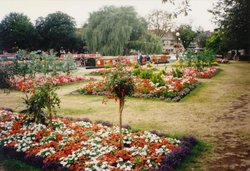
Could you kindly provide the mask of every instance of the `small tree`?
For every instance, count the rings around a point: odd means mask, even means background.
[[[56,87],[53,87],[53,81],[52,83],[53,78],[48,79],[46,78],[45,84],[41,86],[39,84],[36,88],[36,86],[32,87],[35,89],[31,91],[30,90],[31,95],[25,102],[27,106],[28,110],[27,108],[28,115],[29,114],[33,115],[34,121],[40,123],[45,123],[46,121],[46,115],[43,109],[47,109],[47,111],[49,114],[49,121],[51,129],[52,127],[52,115],[55,114],[56,114],[56,107],[60,107],[60,100],[56,92],[55,93]]]
[[[114,99],[119,101],[119,118],[120,138],[120,147],[122,150],[123,146],[122,125],[122,112],[124,107],[125,101],[125,97],[133,94],[134,90],[134,84],[133,79],[130,72],[129,72],[125,69],[124,65],[119,64],[117,67],[116,71],[112,72],[108,75],[106,76],[105,80],[108,93],[108,95],[107,93],[108,98]]]

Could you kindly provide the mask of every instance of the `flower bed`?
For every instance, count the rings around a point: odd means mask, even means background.
[[[101,76],[105,75],[110,72],[112,71],[112,69],[108,69],[104,68],[106,69],[98,69],[90,72],[89,74],[95,76]]]
[[[38,76],[34,79],[36,80],[28,79],[24,80],[24,78],[22,77],[14,77],[14,78],[10,80],[11,86],[19,90],[26,89],[26,88],[31,86],[35,84],[33,83],[39,83],[37,84],[42,85],[44,84],[44,80],[48,79],[51,76]],[[57,76],[53,77],[53,84],[56,85],[62,85],[75,82],[90,81],[96,80],[93,78],[86,78],[82,76],[63,75],[62,75]]]
[[[192,76],[200,78],[210,78],[216,75],[219,70],[219,68],[217,67],[206,67],[204,68],[200,71],[193,67],[187,67],[189,68],[184,68],[183,73],[184,75],[188,76]]]
[[[180,140],[167,137],[161,136],[155,131],[150,132],[146,131],[133,132],[131,129],[123,128],[124,149],[119,150],[119,131],[118,127],[109,124],[105,122],[99,123],[95,123],[85,119],[74,121],[64,118],[58,118],[53,121],[54,130],[48,129],[45,125],[33,123],[29,123],[24,120],[24,114],[13,113],[5,110],[0,110],[0,153],[8,157],[18,159],[46,170],[90,170],[115,171],[138,170],[170,170],[178,165],[191,151],[193,147],[197,142],[193,137],[184,137]]]
[[[132,97],[147,98],[158,98],[162,100],[173,101],[178,101],[185,96],[192,90],[199,85],[199,83],[194,77],[190,76],[184,76],[180,78],[178,78],[171,76],[164,76],[164,85],[161,85],[161,86],[157,83],[153,83],[151,80],[147,79],[141,79],[137,77],[134,77],[135,88],[135,92]],[[106,89],[105,84],[102,80],[98,82],[90,82],[81,88],[77,90],[77,92],[82,94],[89,95],[106,95]]]
[[[225,63],[223,64],[228,63],[229,63],[229,60],[225,59],[218,58],[217,60],[216,58],[216,62],[219,63]]]

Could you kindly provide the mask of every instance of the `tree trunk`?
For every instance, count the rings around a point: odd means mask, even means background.
[[[49,94],[48,97],[48,110],[49,114],[50,124],[51,129],[53,129],[52,124],[52,114],[51,103],[51,99]],[[50,88],[50,87],[49,86],[49,88]]]
[[[124,101],[124,97],[123,99],[119,99],[119,115],[120,119],[119,117],[120,123],[119,121],[120,133],[120,149],[123,149],[123,142],[122,127],[122,113],[124,105],[125,99]]]

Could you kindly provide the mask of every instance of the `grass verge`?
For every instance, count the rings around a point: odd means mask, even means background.
[[[207,143],[202,141],[198,141],[197,145],[193,147],[191,154],[187,156],[175,170],[176,171],[183,171],[196,170],[200,170],[198,169],[201,167],[197,166],[198,164],[197,160],[202,156],[208,151],[211,149],[211,145],[207,144]]]

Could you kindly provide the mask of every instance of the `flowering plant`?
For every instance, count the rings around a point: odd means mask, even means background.
[[[193,67],[184,68],[183,72],[184,74],[184,75],[188,76],[192,76],[200,78],[210,78],[214,76],[219,70],[219,68],[217,67],[211,66],[213,67],[204,67],[203,69],[199,70]]]
[[[132,129],[122,128],[124,148],[119,150],[119,128],[114,126],[107,126],[86,120],[71,121],[65,118],[58,118],[53,120],[52,124],[55,129],[46,129],[45,125],[34,123],[27,123],[24,119],[25,114],[14,113],[4,110],[0,110],[0,152],[2,153],[30,163],[34,163],[38,166],[45,170],[95,170],[118,171],[135,170],[162,169],[167,167],[171,169],[177,165],[181,160],[191,152],[192,147],[196,144],[196,140],[190,137],[183,138],[179,140],[173,138],[161,136],[155,131],[150,132],[146,131],[133,132]]]
[[[184,75],[180,78],[173,77],[172,73],[168,73],[168,75],[162,76],[158,74],[154,74],[155,78],[151,79],[142,79],[138,77],[133,77],[134,86],[134,90],[133,94],[129,95],[132,96],[142,98],[159,98],[162,100],[167,100],[178,101],[183,97],[186,95],[199,84],[197,80],[192,76]],[[105,95],[107,94],[107,89],[104,82],[100,81],[101,82],[94,82],[96,83],[91,82],[87,84],[81,88],[77,90],[80,93],[84,94]]]
[[[44,85],[46,79],[47,80],[48,80],[52,78],[52,76],[44,75],[37,75],[34,79],[30,78],[23,79],[25,78],[21,77],[18,77],[16,76],[9,80],[12,86],[13,87],[23,92],[32,88],[35,84],[40,85]],[[76,82],[88,81],[92,81],[96,79],[92,78],[86,78],[82,76],[64,75],[56,75],[58,76],[53,76],[52,83],[53,81],[53,85],[61,85]]]
[[[225,59],[217,58],[216,61],[218,63],[229,63],[229,60]]]

